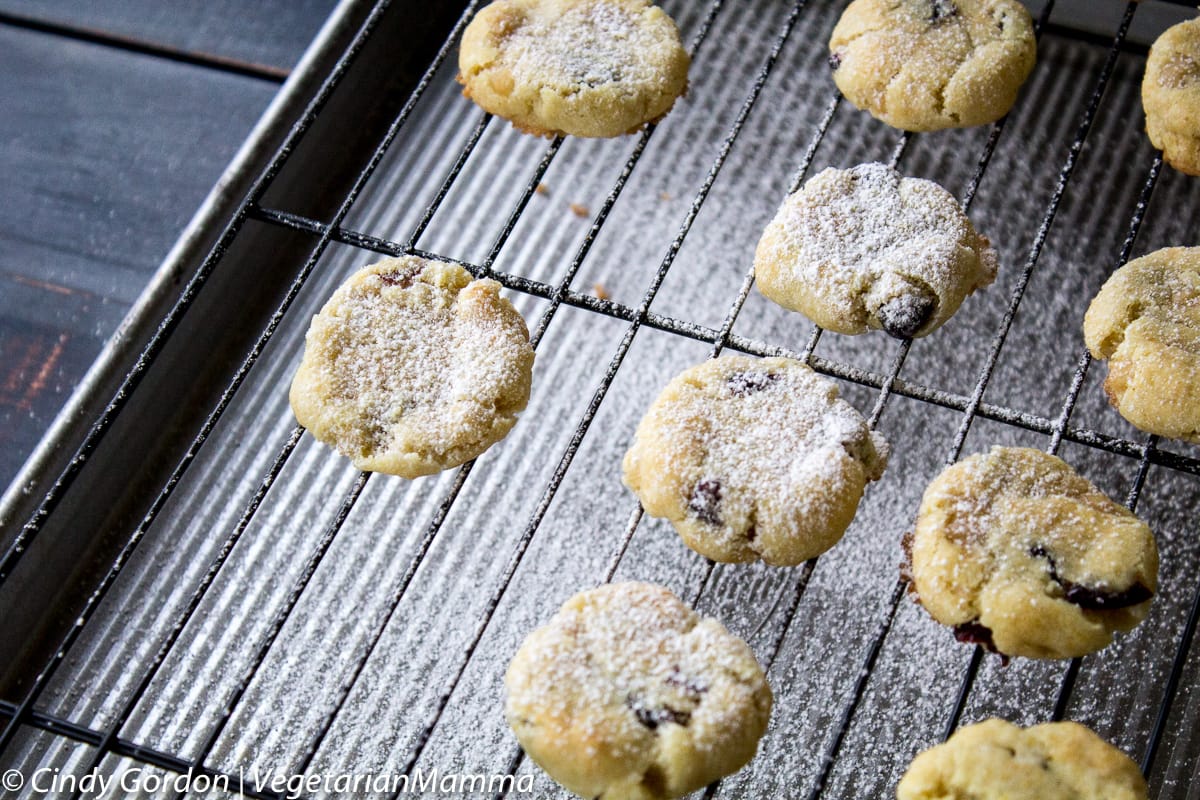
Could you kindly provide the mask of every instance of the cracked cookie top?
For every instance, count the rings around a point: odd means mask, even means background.
[[[995,717],[957,730],[946,742],[918,754],[897,787],[897,800],[950,800],[955,797],[976,800],[1146,800],[1149,790],[1137,764],[1125,753],[1105,741],[1085,726],[1072,722],[1045,723],[1024,729]]]
[[[848,6],[832,33],[830,63],[836,85],[850,102],[888,124],[911,132],[988,124],[1007,114],[1036,61],[1036,42],[1030,15],[1018,0],[856,0]]]
[[[554,780],[585,798],[657,800],[680,797],[738,770],[752,759],[769,720],[772,696],[764,675],[749,647],[714,619],[702,618],[666,589],[648,583],[620,583],[582,592],[567,601],[549,623],[528,636],[512,661],[505,678],[507,718],[523,748]]]
[[[1200,247],[1175,247],[1162,249],[1127,263],[1109,278],[1090,305],[1084,320],[1084,337],[1093,358],[1108,360],[1108,374],[1104,385],[1110,401],[1127,420],[1143,431],[1200,444]]]
[[[694,366],[672,379],[644,416],[624,461],[623,481],[636,493],[649,515],[669,519],[689,547],[716,561],[741,562],[759,559],[773,565],[796,565],[825,551],[839,541],[854,516],[867,483],[880,478],[886,465],[887,445],[882,436],[870,430],[859,412],[839,397],[836,385],[797,361],[781,358],[758,359],[744,356],[725,356]]]
[[[1148,526],[1122,505],[1114,502],[1060,459],[1035,449],[997,447],[949,466],[927,487],[908,547],[913,591],[934,619],[953,628],[959,640],[977,643],[1003,655],[1036,658],[1072,658],[1107,647],[1116,631],[1128,631],[1146,617],[1157,583],[1158,556],[1154,537]]]
[[[384,260],[359,270],[338,288],[309,326],[304,355],[291,387],[290,402],[298,421],[318,439],[351,459],[357,468],[412,478],[462,464],[480,454],[509,431],[528,401],[534,356],[524,319],[499,292],[501,286],[493,280],[475,280],[460,266],[411,256]]]
[[[665,115],[686,89],[689,58],[672,18],[646,0],[497,0],[481,10],[465,30],[459,57],[459,80],[464,86],[464,94],[490,113],[503,117],[525,132],[548,136],[563,134],[591,137],[611,137],[635,131]]]
[[[828,168],[809,180],[800,190],[788,197],[761,237],[755,256],[755,280],[762,294],[788,309],[800,311],[823,328],[845,334],[859,334],[879,328],[899,339],[926,336],[946,322],[970,293],[993,282],[997,271],[997,255],[986,238],[977,233],[955,197],[933,181],[904,177],[884,164],[862,164],[848,170]]]

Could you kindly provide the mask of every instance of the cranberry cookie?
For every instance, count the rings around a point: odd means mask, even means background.
[[[351,459],[357,468],[414,478],[459,465],[477,456],[508,433],[528,401],[534,356],[523,317],[499,294],[500,284],[491,280],[475,280],[458,265],[412,257],[386,259],[356,272],[340,287],[313,320],[307,334],[304,357],[291,386],[290,401],[297,420],[317,438]]]
[[[897,800],[948,800],[965,797],[974,800],[1147,800],[1149,790],[1137,765],[1124,753],[1082,725],[1072,722],[1045,723],[1024,729],[1003,720],[991,719],[959,729],[944,743],[917,755],[897,787]]]
[[[788,197],[761,237],[755,256],[755,278],[762,295],[788,309],[799,311],[822,327],[838,333],[859,334],[879,328],[899,339],[926,336],[946,322],[971,292],[994,282],[998,257],[986,238],[977,233],[956,199],[940,185],[924,179],[906,178],[884,164],[863,164],[848,170],[828,168],[809,180],[800,190]]]
[[[1142,88],[1143,104],[1147,119],[1146,128],[1152,144],[1163,152],[1164,160],[1176,169],[1191,175],[1200,176],[1200,17],[1171,27],[1160,36],[1152,46],[1147,62]]]
[[[919,601],[935,620],[952,627],[958,640],[978,643],[1001,655],[1037,658],[1072,658],[1107,647],[1116,631],[1128,631],[1146,617],[1156,587],[1158,556],[1153,532],[1126,507],[1114,502],[1059,458],[1034,449],[997,447],[947,467],[926,489],[909,546],[911,581]]]
[[[1123,417],[1143,431],[1200,444],[1200,247],[1176,247],[1159,250],[1125,264],[1110,277],[1089,306],[1084,322],[1084,338],[1093,357],[1108,361],[1108,375],[1104,386],[1110,400]]]
[[[830,63],[836,85],[851,103],[891,126],[910,131],[925,131],[981,125],[996,121],[1010,111],[1036,60],[1036,41],[1030,16],[1019,0],[856,0],[847,7],[832,34]]]
[[[566,134],[587,137],[611,137],[634,131],[665,116],[686,89],[689,58],[672,18],[646,0],[497,0],[481,10],[465,30],[460,51],[458,80],[464,85],[464,94],[487,111],[511,121],[520,131],[547,136]]]
[[[601,800],[656,800],[681,797],[741,768],[752,759],[769,720],[773,696],[750,648],[713,619],[703,619],[665,588],[643,583],[622,583],[590,590],[572,597],[545,626],[527,636],[505,675],[507,719],[526,753],[560,784],[583,797]]]
[[[881,477],[886,464],[887,445],[883,437],[869,429],[858,411],[838,397],[837,387],[798,361],[780,358],[757,359],[743,356],[724,356],[693,367],[674,378],[649,409],[624,460],[624,483],[636,493],[648,514],[669,519],[689,547],[714,560],[726,562],[761,560],[773,565],[796,565],[832,547],[842,536],[854,516],[866,484]]]

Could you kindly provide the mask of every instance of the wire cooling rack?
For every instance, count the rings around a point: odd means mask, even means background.
[[[1122,14],[1109,36],[1084,35],[1057,23],[1052,2],[1039,9],[1040,62],[1011,117],[985,129],[908,136],[884,127],[841,101],[827,76],[825,43],[841,7],[812,1],[679,3],[667,3],[694,52],[691,94],[664,122],[636,136],[600,142],[522,137],[456,95],[453,60],[458,37],[476,5],[470,4],[333,215],[317,219],[272,184],[335,95],[356,90],[343,79],[390,8],[382,2],[246,201],[70,464],[0,559],[0,584],[29,564],[24,560],[148,375],[188,366],[162,363],[169,343],[209,279],[253,226],[268,226],[310,243],[281,302],[214,405],[194,417],[195,439],[152,495],[43,668],[0,703],[2,763],[66,776],[144,774],[240,779],[251,769],[289,775],[459,773],[533,775],[539,798],[561,792],[525,760],[502,723],[500,676],[521,638],[573,592],[611,578],[657,580],[750,639],[776,691],[776,711],[758,757],[745,771],[707,789],[704,797],[885,797],[912,756],[968,721],[995,714],[1022,722],[1067,718],[1085,722],[1141,760],[1157,797],[1198,797],[1194,635],[1200,609],[1195,514],[1200,464],[1195,448],[1136,433],[1107,407],[1078,329],[1088,300],[1110,272],[1141,251],[1196,241],[1197,184],[1171,171],[1143,139],[1137,91],[1145,49],[1127,41],[1139,4],[1106,4]],[[1162,585],[1150,621],[1100,654],[1064,664],[1019,661],[1006,668],[959,644],[908,602],[897,574],[899,544],[925,484],[943,465],[992,443],[1023,443],[1058,452],[1152,523],[1163,551]],[[801,359],[833,378],[893,444],[893,462],[838,548],[796,570],[713,564],[684,549],[668,526],[646,518],[618,481],[620,456],[649,400],[678,369],[724,350]],[[349,272],[383,254],[449,260],[503,284],[531,324],[538,360],[532,404],[511,436],[478,461],[415,483],[357,472],[296,428],[285,399],[309,317]],[[835,336],[768,304],[752,290],[753,242],[784,196],[823,166],[880,160],[952,188],[1002,253],[1001,277],[934,335],[915,342]],[[252,782],[239,784],[248,797],[284,796]]]

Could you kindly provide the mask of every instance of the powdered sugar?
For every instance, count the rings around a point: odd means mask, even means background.
[[[761,492],[789,494],[815,480],[830,480],[842,467],[837,457],[848,451],[854,451],[854,456],[871,462],[871,471],[876,469],[874,453],[864,459],[864,447],[867,437],[863,418],[849,404],[831,397],[830,384],[813,372],[776,372],[778,387],[744,394],[731,389],[729,395],[739,397],[735,402],[711,403],[707,419],[711,427],[706,437],[707,451],[699,468],[702,473],[723,476],[730,492],[755,487]],[[666,424],[671,424],[672,409],[660,406],[656,417]]]
[[[881,477],[888,449],[882,437],[870,431],[854,407],[837,398],[836,386],[792,360],[727,356],[688,370],[672,382],[647,413],[625,463],[625,481],[638,493],[649,514],[669,517],[692,547],[717,560],[745,560],[759,556],[771,563],[797,563],[827,548],[840,537],[867,481]]]
[[[801,193],[791,196],[778,216],[786,246],[796,252],[795,268],[811,281],[830,277],[848,285],[863,286],[893,274],[917,279],[941,292],[951,290],[960,278],[954,267],[956,248],[976,244],[963,239],[963,213],[952,196],[932,181],[902,177],[884,164],[863,164],[847,171],[828,169],[814,178]],[[995,253],[988,248],[991,269],[986,271],[995,272]]]
[[[945,470],[925,492],[912,543],[912,574],[923,605],[943,624],[971,628],[972,639],[1006,654],[1043,658],[1078,657],[1108,645],[1115,630],[1129,630],[1144,618],[1156,585],[1157,553],[1151,530],[1124,507],[1112,501],[1058,458],[1033,449],[994,447],[990,452],[969,458]]]
[[[589,87],[620,83],[654,86],[665,82],[657,53],[672,40],[664,40],[660,26],[647,24],[636,3],[622,3],[609,0],[586,0],[569,4],[534,4],[517,27],[505,38],[502,52],[517,81],[537,82],[569,93]]]
[[[301,422],[365,468],[408,474],[417,462],[424,473],[471,458],[509,429],[528,398],[532,354],[523,320],[498,294],[498,283],[472,280],[462,268],[412,257],[387,260],[359,272],[340,288],[313,323],[307,339],[306,356],[293,387],[293,405]]]
[[[880,328],[879,311],[887,302],[903,297],[922,297],[933,321],[918,327],[926,334],[951,315],[968,293],[994,280],[998,257],[986,240],[976,234],[954,197],[932,181],[903,177],[886,165],[874,163],[857,166],[849,170],[825,169],[787,200],[765,232],[756,257],[756,268],[763,293],[787,307],[801,309],[827,327],[847,333],[862,332],[868,324]]]
[[[702,619],[665,589],[646,583],[617,583],[573,596],[547,625],[527,637],[506,678],[508,719],[529,753],[572,790],[592,795],[612,788],[614,796],[625,796],[632,785],[643,784],[648,796],[677,796],[742,765],[754,752],[770,715],[771,696],[762,672],[746,644],[730,634],[716,620]],[[707,756],[683,770],[669,766],[681,758],[693,759],[696,752]]]
[[[1155,77],[1157,84],[1163,88],[1173,90],[1179,90],[1200,85],[1200,58],[1190,53],[1172,52],[1165,59]]]

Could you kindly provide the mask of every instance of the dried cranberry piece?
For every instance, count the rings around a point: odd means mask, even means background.
[[[390,286],[398,286],[402,288],[408,288],[412,286],[415,281],[417,272],[413,271],[401,272],[379,273],[378,277],[383,284]]]
[[[720,525],[719,511],[722,492],[721,482],[707,477],[697,483],[688,504],[688,509],[700,520],[712,525]]]
[[[1094,589],[1060,580],[1064,587],[1066,600],[1087,610],[1111,610],[1125,608],[1140,604],[1152,598],[1154,592],[1140,583],[1118,592],[1113,592]]]
[[[779,376],[773,373],[755,372],[739,372],[730,376],[727,381],[731,392],[736,396],[744,396],[762,391],[777,381]]]
[[[936,25],[942,23],[947,19],[956,16],[960,13],[958,8],[952,0],[932,0],[930,18],[930,22]]]
[[[646,705],[639,695],[632,695],[627,699],[626,704],[634,713],[638,721],[650,730],[656,730],[659,725],[669,723],[685,726],[689,724],[691,716],[689,712],[677,710],[668,706],[656,707]]]
[[[664,681],[668,684],[675,687],[681,689],[686,696],[693,697],[698,697],[708,691],[708,685],[699,679],[686,676],[678,666],[674,666],[672,670]]]
[[[922,293],[903,295],[895,298],[882,305],[877,312],[878,319],[884,331],[895,338],[910,339],[921,329],[932,316],[936,308],[936,300],[928,295]]]
[[[991,629],[982,624],[977,620],[953,626],[953,632],[957,641],[970,644],[976,644],[981,646],[986,650],[993,653],[1000,653],[995,645]]]
[[[1058,574],[1055,559],[1040,545],[1036,545],[1029,550],[1030,555],[1047,559],[1051,578],[1062,587],[1067,601],[1088,610],[1112,610],[1130,607],[1145,602],[1153,596],[1153,592],[1146,586],[1136,583],[1127,589],[1115,591],[1091,587],[1068,580]]]

